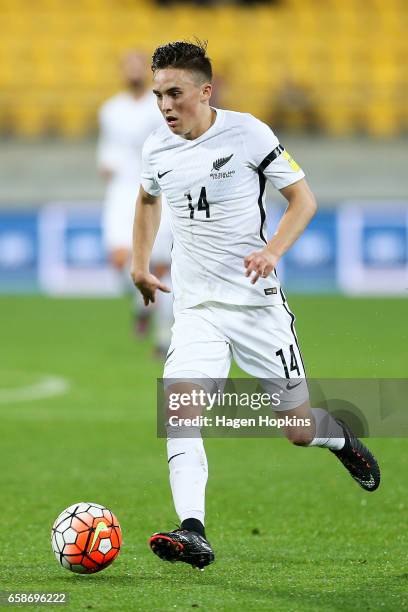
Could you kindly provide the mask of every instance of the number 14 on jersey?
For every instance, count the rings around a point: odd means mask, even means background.
[[[210,218],[210,210],[206,194],[206,188],[202,186],[200,193],[197,205],[197,211],[204,211],[205,209],[205,214],[206,218]],[[192,197],[189,192],[184,194],[187,199],[188,203],[188,207],[190,211],[190,218],[193,219],[195,210]]]

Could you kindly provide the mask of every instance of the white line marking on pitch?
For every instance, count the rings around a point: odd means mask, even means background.
[[[66,394],[70,388],[70,384],[68,380],[63,378],[49,375],[44,375],[36,382],[25,386],[7,389],[7,388],[0,389],[0,404],[35,400],[48,398],[54,396]]]

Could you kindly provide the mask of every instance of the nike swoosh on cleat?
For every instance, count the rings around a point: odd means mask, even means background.
[[[158,178],[160,179],[170,172],[172,171],[172,169],[167,171],[166,171],[162,173],[158,172]]]
[[[90,554],[98,537],[100,532],[108,530],[109,528],[104,521],[100,521],[97,525],[95,529],[95,530],[91,546],[88,552],[88,554]]]
[[[176,454],[170,457],[170,460],[169,458],[168,462],[169,464],[171,460],[176,457],[183,454],[186,454],[186,452],[183,452]]]
[[[289,390],[293,389],[301,384],[302,381],[300,381],[300,382],[294,385],[290,385],[290,384],[289,382],[286,386],[286,389]]]

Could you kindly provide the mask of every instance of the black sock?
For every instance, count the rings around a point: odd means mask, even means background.
[[[205,530],[204,525],[197,519],[193,518],[190,518],[183,520],[181,524],[181,529],[184,529],[190,531],[194,531],[198,533],[203,537],[205,538]]]

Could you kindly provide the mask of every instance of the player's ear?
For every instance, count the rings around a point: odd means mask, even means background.
[[[202,101],[206,101],[210,99],[212,92],[212,84],[210,83],[204,83],[201,87],[201,99]]]

